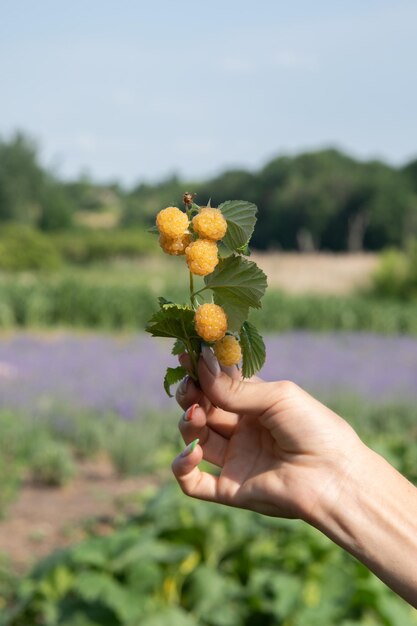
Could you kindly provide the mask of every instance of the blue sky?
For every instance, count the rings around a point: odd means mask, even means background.
[[[155,181],[175,173],[191,178],[208,177],[230,167],[258,168],[274,155],[333,145],[362,158],[379,157],[397,165],[417,155],[417,2],[413,1],[355,0],[340,2],[213,0],[203,3],[187,1],[75,0],[71,2],[0,0],[0,133],[4,138],[16,129],[24,129],[39,141],[43,161],[65,177],[77,176],[83,169],[99,180],[119,180],[128,185],[141,180]]]

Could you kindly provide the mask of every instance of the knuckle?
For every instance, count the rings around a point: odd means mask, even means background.
[[[275,392],[281,397],[289,397],[294,396],[298,392],[299,388],[297,384],[292,381],[288,380],[281,380],[274,383],[273,384],[275,388]]]

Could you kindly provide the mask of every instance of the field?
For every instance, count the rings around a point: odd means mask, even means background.
[[[152,340],[139,331],[155,304],[156,295],[184,293],[176,265],[152,256],[140,259],[97,263],[84,268],[61,268],[58,273],[1,276],[3,319],[9,302],[16,322],[5,324],[0,339],[0,467],[3,478],[0,530],[0,603],[5,609],[0,624],[12,626],[40,623],[50,626],[136,626],[243,626],[361,624],[392,626],[417,624],[417,614],[347,555],[320,534],[295,522],[286,522],[189,501],[178,491],[168,467],[182,445],[176,428],[181,411],[162,389],[164,367],[177,364],[169,340]],[[291,378],[348,419],[367,442],[415,482],[417,478],[417,384],[417,326],[414,305],[374,300],[357,294],[368,287],[377,257],[273,254],[253,256],[267,272],[271,291],[259,318],[267,344],[267,361],[261,375],[266,379]]]

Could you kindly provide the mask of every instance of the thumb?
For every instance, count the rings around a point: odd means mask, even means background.
[[[212,350],[204,344],[202,350],[202,357],[199,361],[198,368],[200,385],[204,393],[214,405],[228,411],[259,415],[268,411],[277,400],[277,383],[259,382],[246,382],[240,379],[232,378],[222,371],[218,361]]]

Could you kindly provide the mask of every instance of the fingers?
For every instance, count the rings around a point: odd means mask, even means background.
[[[259,382],[255,381],[247,382],[240,379],[232,379],[222,371],[214,354],[209,347],[203,345],[202,354],[198,365],[199,379],[202,390],[213,404],[227,411],[258,415],[266,412],[273,406],[277,399],[277,387],[275,383]]]
[[[197,467],[203,457],[203,451],[197,440],[195,440],[185,448],[181,454],[175,458],[172,464],[172,470],[183,492],[189,496],[209,501],[218,502],[218,478],[211,474],[202,471]]]
[[[176,394],[176,398],[177,402],[183,410],[187,410],[187,408],[194,404],[200,403],[202,396],[202,390],[197,387],[191,377],[187,375],[181,382],[177,389]]]
[[[179,428],[185,442],[188,443],[198,438],[203,451],[203,455],[205,460],[222,468],[224,462],[227,448],[228,440],[218,432],[207,425],[207,419],[205,411],[195,403],[185,412],[179,423]]]
[[[198,404],[205,412],[209,426],[221,435],[225,437],[230,437],[239,420],[238,414],[221,410],[214,406],[195,383],[192,378],[188,376],[179,385],[176,392],[176,399],[181,408],[185,411],[194,404]],[[239,370],[235,367],[223,368],[229,371],[229,375],[235,379],[240,379],[240,375]],[[182,354],[179,358],[181,364],[186,367],[190,357],[186,354]]]

